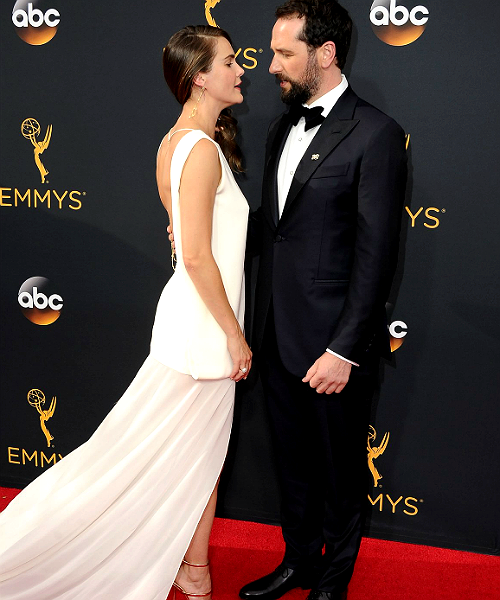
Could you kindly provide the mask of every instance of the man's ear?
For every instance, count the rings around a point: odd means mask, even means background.
[[[335,43],[328,41],[318,48],[317,53],[319,65],[323,68],[328,68],[332,63],[336,65],[336,48]]]

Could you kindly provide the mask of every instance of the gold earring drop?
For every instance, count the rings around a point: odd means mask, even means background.
[[[173,243],[171,243],[171,265],[174,272],[176,270],[177,258]]]
[[[201,90],[200,94],[189,116],[190,120],[192,118],[196,115],[197,111],[198,105],[205,91],[205,86],[203,86]]]

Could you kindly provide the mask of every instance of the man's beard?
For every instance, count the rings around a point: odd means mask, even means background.
[[[308,58],[304,74],[300,80],[295,81],[276,75],[278,81],[288,81],[290,84],[290,89],[286,90],[282,87],[281,91],[281,100],[286,104],[290,105],[295,103],[304,104],[318,91],[321,83],[321,75],[319,67],[315,60],[315,54],[311,53]]]

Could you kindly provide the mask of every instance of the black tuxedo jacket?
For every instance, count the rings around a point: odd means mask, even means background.
[[[261,243],[254,318],[253,347],[258,351],[262,343],[267,315],[272,301],[277,341],[281,358],[287,370],[302,378],[308,369],[328,348],[344,357],[361,364],[368,348],[379,346],[382,351],[388,347],[385,307],[396,265],[407,169],[404,132],[395,121],[357,96],[349,87],[342,95],[317,132],[296,170],[281,218],[278,218],[277,175],[278,163],[291,125],[285,112],[270,125],[266,148],[262,205],[259,211]]]

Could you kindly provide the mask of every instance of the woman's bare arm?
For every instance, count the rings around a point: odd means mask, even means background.
[[[230,377],[236,381],[247,376],[251,365],[251,352],[245,340],[235,315],[228,301],[219,270],[211,251],[212,224],[215,195],[221,176],[221,167],[217,149],[211,141],[202,139],[194,147],[185,163],[180,183],[180,205],[181,237],[184,263],[187,271],[197,290],[207,307],[227,336],[229,352],[233,361],[233,370]],[[246,373],[241,372],[242,367],[247,369]]]

